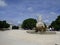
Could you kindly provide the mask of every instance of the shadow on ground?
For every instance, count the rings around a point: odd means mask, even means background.
[[[35,34],[56,34],[56,32],[54,31],[52,31],[40,32],[41,31],[35,32],[35,30],[29,30],[25,32],[28,32],[26,33]]]

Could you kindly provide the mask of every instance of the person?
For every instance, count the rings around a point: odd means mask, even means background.
[[[49,30],[51,31],[52,29],[50,26]]]

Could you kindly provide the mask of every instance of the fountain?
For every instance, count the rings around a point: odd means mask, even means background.
[[[38,16],[38,19],[36,25],[36,29],[34,30],[29,30],[26,32],[34,34],[36,33],[37,34],[56,34],[56,32],[54,31],[47,31],[47,28],[43,21],[41,16]]]
[[[41,31],[39,32],[45,32],[46,31],[46,27],[43,21],[42,22],[42,18],[43,17],[39,16],[36,24],[36,31],[35,32]]]

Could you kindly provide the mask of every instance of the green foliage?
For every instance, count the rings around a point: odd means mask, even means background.
[[[50,27],[54,27],[54,29],[58,30],[56,31],[60,30],[60,15],[59,15],[56,20],[51,23]]]
[[[12,26],[12,29],[19,29],[19,27],[17,26]]]
[[[32,28],[36,27],[36,23],[37,23],[36,19],[30,18],[25,20],[24,19],[22,26],[23,29],[34,29]]]
[[[45,28],[47,28],[47,25],[44,23]]]
[[[10,26],[6,21],[0,21],[0,29],[7,28],[11,27]]]

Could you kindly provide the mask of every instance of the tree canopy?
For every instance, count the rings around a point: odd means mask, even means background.
[[[51,23],[50,27],[54,27],[54,29],[58,31],[59,29],[60,31],[60,15],[59,15],[56,20]]]
[[[22,24],[22,28],[25,29],[34,29],[32,28],[36,27],[36,23],[37,23],[36,19],[30,18],[25,20],[24,20]]]
[[[11,27],[10,26],[10,24],[9,24],[5,21],[0,21],[0,29],[7,28]]]

